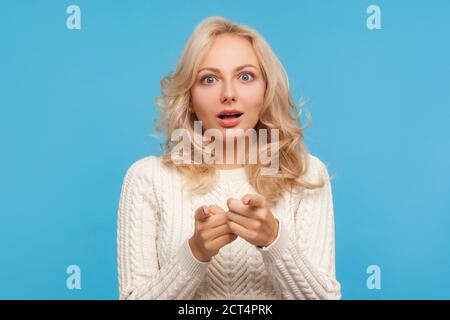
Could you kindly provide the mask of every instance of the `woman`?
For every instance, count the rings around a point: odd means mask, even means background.
[[[163,78],[161,84],[163,95],[156,101],[162,112],[158,131],[167,130],[165,153],[161,157],[151,156],[139,160],[129,168],[124,179],[119,206],[118,233],[118,264],[120,299],[340,299],[340,285],[335,276],[334,219],[330,179],[325,165],[316,157],[308,153],[304,143],[296,106],[293,102],[289,90],[287,77],[281,64],[263,38],[253,30],[220,17],[211,17],[202,22],[194,31],[186,46],[174,73]],[[271,133],[267,145],[262,142],[245,144],[245,148],[236,148],[235,138],[240,141],[247,135],[227,136],[229,130],[238,131],[252,129],[260,136],[263,129]],[[180,158],[176,156],[179,145],[174,146],[173,133],[180,128],[189,133],[191,151]],[[265,149],[277,164],[275,174],[261,174],[268,167],[261,161],[249,163],[249,156],[255,153],[254,145],[258,147],[258,160]],[[203,144],[207,130],[219,132],[214,151]],[[206,155],[216,155],[233,155],[232,161],[204,161]],[[194,136],[202,134],[200,146]],[[200,122],[201,131],[193,131]],[[179,160],[191,160],[195,152],[196,162]],[[231,140],[233,148],[225,148]],[[236,162],[235,153],[242,161]]]

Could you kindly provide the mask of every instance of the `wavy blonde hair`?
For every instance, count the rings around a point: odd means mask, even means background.
[[[194,129],[195,113],[189,111],[191,100],[190,90],[194,84],[199,67],[202,60],[216,37],[222,34],[228,34],[245,38],[251,43],[258,59],[266,85],[264,100],[259,119],[255,129],[266,129],[270,139],[270,130],[278,128],[279,140],[279,175],[261,175],[260,171],[264,164],[245,164],[245,171],[251,185],[272,204],[278,201],[285,191],[292,192],[296,189],[314,189],[324,186],[324,180],[314,183],[306,180],[305,176],[308,170],[307,149],[304,143],[303,129],[300,125],[300,109],[303,105],[300,101],[298,109],[291,96],[287,76],[283,66],[263,37],[252,29],[244,25],[235,23],[222,17],[209,17],[200,23],[196,28],[187,43],[175,70],[162,78],[161,83],[162,96],[158,97],[155,102],[160,108],[161,116],[156,120],[158,132],[167,129],[162,159],[164,164],[169,167],[174,168],[187,177],[186,181],[190,191],[194,193],[206,193],[217,178],[214,166],[206,163],[196,164],[174,163],[171,157],[171,150],[173,146],[171,140],[172,132],[177,129],[183,128],[193,135]],[[198,148],[191,139],[191,150]]]

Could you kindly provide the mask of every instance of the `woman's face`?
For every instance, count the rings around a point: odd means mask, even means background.
[[[224,34],[216,37],[212,46],[201,63],[195,82],[191,90],[192,107],[197,117],[202,123],[203,130],[212,129],[219,129],[224,138],[226,129],[241,129],[245,130],[254,128],[258,122],[263,103],[265,90],[265,84],[256,55],[250,42],[242,37]],[[225,112],[242,113],[239,117],[221,115]]]

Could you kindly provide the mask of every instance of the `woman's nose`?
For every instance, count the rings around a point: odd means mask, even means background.
[[[223,94],[221,100],[222,103],[227,103],[236,102],[236,94],[232,84],[225,82],[224,82],[225,84],[223,90]]]
[[[222,97],[222,103],[226,103],[232,101],[230,102],[235,102],[236,100],[237,99],[233,96],[226,96]]]

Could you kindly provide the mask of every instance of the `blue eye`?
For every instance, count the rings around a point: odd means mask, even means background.
[[[201,83],[205,83],[205,80],[207,80],[206,84],[211,84],[215,83],[210,81],[211,79],[215,79],[215,77],[210,75],[206,75],[208,76],[204,76],[201,80]]]
[[[253,80],[254,76],[253,74],[249,72],[246,72],[241,74],[241,79],[244,76],[247,78],[242,80],[246,81],[250,81]],[[250,80],[249,78],[250,76]]]

